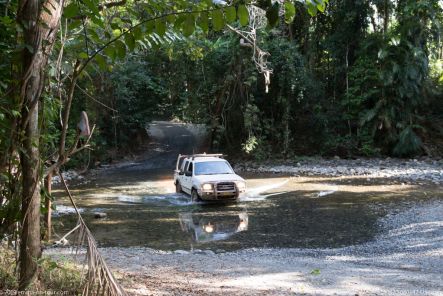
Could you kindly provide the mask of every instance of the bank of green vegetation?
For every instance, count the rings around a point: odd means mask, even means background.
[[[145,123],[152,120],[177,118],[182,121],[207,124],[210,132],[210,146],[213,151],[223,151],[244,157],[266,159],[272,156],[289,157],[304,155],[339,156],[343,157],[387,155],[401,157],[423,155],[442,156],[443,142],[442,57],[442,7],[435,1],[330,1],[324,14],[318,14],[312,18],[302,9],[298,10],[293,24],[282,23],[273,29],[261,28],[257,35],[257,45],[270,54],[268,61],[272,73],[268,93],[263,76],[252,61],[252,48],[241,46],[239,35],[231,31],[211,33],[204,39],[197,36],[187,38],[177,37],[175,41],[162,43],[128,56],[124,62],[116,63],[111,71],[92,72],[93,79],[82,79],[83,86],[97,99],[118,112],[107,109],[78,92],[76,111],[87,110],[98,124],[100,136],[96,137],[96,145],[108,151],[109,158],[133,147],[139,146]]]
[[[268,66],[272,71],[268,93],[266,89],[264,75],[258,71],[253,59],[253,49],[241,45],[239,35],[229,29],[205,32],[197,27],[193,35],[186,37],[181,34],[171,33],[162,38],[136,43],[133,51],[119,55],[118,50],[104,67],[102,58],[95,67],[88,68],[78,79],[80,88],[75,88],[70,127],[76,126],[81,111],[87,111],[91,122],[97,125],[92,142],[94,151],[84,151],[73,158],[68,166],[84,167],[93,165],[95,161],[111,161],[137,151],[137,147],[144,149],[145,125],[151,121],[177,119],[182,121],[207,124],[209,129],[209,150],[220,151],[246,158],[265,159],[270,157],[291,158],[295,156],[308,155],[351,157],[356,156],[388,156],[407,157],[422,155],[441,156],[443,144],[443,85],[442,4],[435,0],[420,1],[341,0],[329,2],[325,11],[312,17],[301,5],[296,5],[294,22],[288,25],[282,19],[275,28],[263,27],[257,30],[257,46],[269,53]],[[60,104],[55,91],[57,82],[52,80],[45,95],[44,141],[48,159],[56,149],[60,131],[58,121]],[[65,72],[69,72],[78,53],[85,50],[84,32],[81,27],[64,41],[63,46],[67,62]],[[1,65],[4,76],[1,87],[6,87],[10,75],[3,70],[11,65],[6,62]],[[86,36],[91,44],[99,37],[91,29]],[[67,141],[73,142],[76,134],[70,134]],[[0,34],[11,37],[11,32],[5,31]],[[55,75],[56,68],[54,64],[50,71]],[[2,48],[9,48],[6,43],[1,43]]]

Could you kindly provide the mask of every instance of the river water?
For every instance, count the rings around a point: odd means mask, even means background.
[[[417,187],[387,180],[368,180],[363,177],[336,178],[318,177],[292,177],[283,175],[249,174],[243,175],[247,181],[248,191],[238,202],[225,204],[203,203],[192,203],[188,195],[175,193],[171,169],[137,169],[136,165],[125,169],[113,169],[79,181],[71,182],[70,187],[84,218],[100,246],[141,246],[164,250],[208,249],[214,251],[227,251],[248,248],[329,248],[360,244],[371,240],[385,230],[380,221],[384,216],[406,210],[419,204],[443,198],[439,188],[430,186]],[[56,234],[63,235],[75,226],[76,218],[62,189],[56,187],[55,194],[59,211],[54,214],[54,229]],[[107,214],[107,218],[95,219],[94,212],[103,212]]]

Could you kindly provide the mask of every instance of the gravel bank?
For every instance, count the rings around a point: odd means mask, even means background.
[[[147,248],[102,248],[101,253],[124,286],[133,295],[369,295],[443,295],[443,202],[438,200],[426,203],[407,211],[387,216],[379,221],[383,231],[375,240],[361,245],[335,249],[249,249],[235,252],[217,253],[207,250],[195,250],[191,252],[180,250],[173,252],[160,251]],[[54,249],[45,251],[53,256],[62,255],[67,249]]]
[[[418,160],[414,159],[405,160],[401,159],[358,159],[354,160],[340,159],[317,159],[311,159],[301,160],[297,162],[287,162],[279,164],[278,161],[261,163],[249,162],[243,162],[236,164],[235,169],[238,171],[242,171],[260,173],[286,173],[295,175],[316,176],[365,176],[369,178],[390,178],[412,182],[424,181],[436,184],[443,184],[443,160],[427,159]]]

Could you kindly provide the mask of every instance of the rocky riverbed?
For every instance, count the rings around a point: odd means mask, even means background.
[[[235,165],[235,171],[242,171],[260,173],[281,173],[306,176],[363,176],[369,178],[390,178],[402,181],[415,183],[426,182],[437,184],[443,184],[443,160],[439,159],[393,159],[389,158],[381,159],[341,159],[337,157],[332,159],[310,158],[301,159],[297,161],[287,161],[245,162],[240,162]]]

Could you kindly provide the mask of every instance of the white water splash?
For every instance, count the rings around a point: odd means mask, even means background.
[[[281,192],[273,193],[265,195],[262,195],[264,192],[284,186],[285,184],[289,182],[290,178],[288,178],[281,182],[270,184],[248,189],[245,193],[240,196],[240,201],[259,201],[264,200],[268,197],[285,193],[287,192]]]
[[[126,203],[142,204],[147,203],[160,203],[173,205],[180,206],[187,206],[195,204],[206,203],[204,202],[192,202],[190,196],[182,193],[167,193],[160,195],[146,195],[142,196],[120,195],[117,197],[118,201]],[[281,187],[285,185],[290,179],[288,178],[281,182],[261,186],[249,189],[244,194],[240,195],[239,200],[241,202],[260,201],[265,199],[271,196],[282,194],[287,192],[276,192],[268,194],[261,194],[267,191]]]
[[[128,203],[143,203],[142,197],[140,196],[121,195],[120,195],[117,197],[118,201]]]
[[[322,197],[332,194],[336,192],[336,190],[331,190],[327,191],[322,191],[316,194],[315,197]]]
[[[331,189],[326,191],[321,191],[313,195],[312,198],[318,198],[327,196],[332,194],[338,191],[338,186],[334,184],[333,184]]]
[[[193,204],[188,196],[183,194],[175,193],[170,193],[162,195],[153,195],[135,196],[121,195],[117,197],[120,202],[140,204],[149,203],[164,203],[168,204],[184,206]]]
[[[156,202],[160,201],[168,203],[174,205],[184,206],[193,204],[190,197],[184,194],[178,193],[168,193],[170,194],[158,195],[152,195],[144,196],[143,199],[144,202]]]
[[[56,210],[52,211],[52,216],[57,217],[61,216],[62,215],[72,214],[76,213],[75,209],[72,206],[56,205]],[[82,208],[78,208],[78,209],[80,213],[84,212],[84,209]]]

